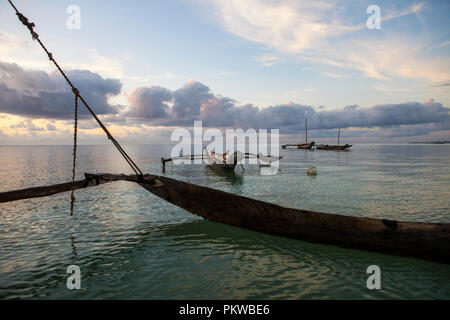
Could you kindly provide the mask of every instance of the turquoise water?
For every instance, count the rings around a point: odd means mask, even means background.
[[[0,205],[0,298],[69,298],[203,299],[359,299],[450,298],[450,268],[446,265],[413,258],[400,257],[317,244],[268,235],[206,221],[165,202],[132,183],[118,182],[78,191],[74,217],[69,216],[70,201],[68,193],[44,198],[26,200]],[[283,157],[278,175],[261,177],[257,167],[247,165],[244,172],[237,166],[235,175],[224,175],[201,166],[167,166],[167,176],[287,206],[341,214],[413,221],[450,222],[450,145],[356,145],[348,152],[281,150]],[[0,191],[70,181],[71,146],[0,146]],[[80,146],[79,151],[79,172],[130,172],[112,146]],[[170,154],[170,145],[126,146],[144,171],[160,174],[159,158]],[[66,286],[66,268],[73,263],[81,268],[81,290],[68,290]],[[368,291],[366,268],[374,264],[381,267],[382,290]],[[318,167],[318,177],[306,176],[306,168],[312,165]]]

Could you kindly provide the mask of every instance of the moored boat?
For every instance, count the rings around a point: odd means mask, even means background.
[[[218,154],[213,151],[210,152],[205,149],[205,154],[204,159],[206,159],[206,165],[211,167],[224,169],[227,170],[234,170],[237,164],[240,160],[237,158],[241,158],[237,152],[235,152],[231,154],[229,154],[228,150],[226,153],[222,154]]]
[[[348,149],[353,146],[350,144],[340,145],[340,127],[338,133],[338,138],[337,145],[328,145],[321,144],[316,147],[317,150],[326,150],[343,151],[348,150]]]
[[[348,150],[348,149],[353,146],[349,144],[341,145],[325,145],[321,144],[316,147],[317,150],[337,150],[335,151],[344,150]]]
[[[312,143],[299,144],[296,146],[298,150],[299,149],[311,149],[315,144],[315,142],[310,142]]]
[[[230,153],[228,150],[225,154],[220,154],[213,151],[208,151],[205,147],[204,153],[200,155],[193,155],[183,156],[171,158],[160,158],[163,166],[163,171],[165,171],[165,165],[167,162],[184,161],[202,160],[208,167],[214,168],[218,168],[233,171],[238,163],[245,159],[255,159],[260,166],[271,166],[271,162],[278,161],[283,157],[281,156],[274,156],[259,154],[244,153],[237,151]]]
[[[305,117],[305,143],[301,144],[285,144],[281,146],[284,149],[289,146],[295,147],[298,149],[305,149],[303,150],[311,149],[315,144],[315,142],[308,143],[307,126],[307,120]]]

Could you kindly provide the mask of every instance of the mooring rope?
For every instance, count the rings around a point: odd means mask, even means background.
[[[75,183],[76,169],[77,146],[78,116],[78,100],[79,94],[78,90],[73,90],[74,96],[74,136],[73,151],[73,155],[72,176],[72,183]],[[75,199],[75,188],[73,188],[71,192],[71,200],[70,215],[73,216],[73,212]]]
[[[130,166],[135,173],[140,177],[143,177],[143,173],[137,165],[125,151],[118,142],[111,134],[82,96],[59,65],[55,60],[52,53],[45,46],[40,39],[38,34],[34,30],[35,24],[31,22],[21,13],[20,13],[11,0],[7,0],[15,11],[18,18],[29,30],[32,36],[33,40],[37,40],[40,45],[47,55],[49,59],[54,64],[71,88],[74,93],[83,103],[94,118],[98,124],[103,130],[108,138],[114,145]]]

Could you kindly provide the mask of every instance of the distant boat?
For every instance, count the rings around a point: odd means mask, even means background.
[[[175,160],[206,160],[206,164],[208,167],[228,170],[233,171],[239,162],[244,159],[257,159],[258,164],[261,166],[270,166],[271,162],[280,160],[283,156],[273,156],[267,155],[246,153],[242,153],[238,151],[231,153],[228,151],[223,154],[216,153],[213,151],[209,151],[205,148],[203,154],[199,155],[191,155],[165,159],[166,158],[160,158],[163,166],[163,171],[165,171],[165,166],[166,162],[172,162]]]
[[[205,148],[205,153],[204,157],[206,160],[207,166],[209,166],[215,168],[219,168],[227,170],[234,170],[236,165],[239,160],[238,159],[238,153],[236,152],[232,154],[230,154],[227,152],[223,154],[218,154],[213,151],[207,151]]]
[[[286,149],[286,147],[291,146],[297,147],[297,149],[312,149],[312,148],[315,144],[315,142],[308,143],[307,134],[307,120],[305,117],[305,143],[301,144],[285,144],[281,146],[283,147],[281,148]]]
[[[315,148],[318,150],[345,150],[349,149],[352,145],[348,144],[342,145],[325,145],[321,144],[323,145],[319,145]]]
[[[297,149],[310,149],[316,144],[313,142],[310,143],[300,144],[297,145]]]
[[[321,144],[316,147],[317,150],[333,150],[337,151],[342,150],[348,150],[348,149],[353,146],[349,144],[341,145],[339,144],[340,142],[340,129],[339,127],[338,136],[338,143],[337,145],[325,145]]]

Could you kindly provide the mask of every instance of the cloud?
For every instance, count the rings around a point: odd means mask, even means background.
[[[35,68],[48,69],[51,63],[48,60],[42,59],[42,52],[41,48],[30,41],[30,38],[21,38],[13,34],[7,32],[3,30],[0,30],[0,61],[13,63],[14,62],[20,62],[21,65],[31,68]]]
[[[93,49],[89,49],[82,60],[75,63],[71,63],[67,64],[68,67],[72,67],[74,69],[82,69],[89,70],[93,72],[97,73],[103,76],[124,79],[124,63],[132,59],[129,55],[125,55],[118,57],[105,56],[100,54],[98,50]]]
[[[445,41],[437,45],[437,47],[445,47],[450,46],[450,39],[449,41]]]
[[[191,80],[185,84],[182,88],[175,90],[173,94],[174,98],[174,104],[172,109],[175,116],[179,119],[189,119],[192,117],[198,116],[200,113],[200,107],[203,102],[214,97],[209,88],[205,85],[199,82]]]
[[[291,102],[262,108],[249,104],[241,106],[233,99],[216,95],[205,85],[199,82],[191,81],[179,89],[172,92],[161,87],[139,88],[134,91],[130,100],[130,113],[145,123],[162,126],[192,125],[194,120],[201,120],[206,127],[264,128],[278,128],[285,133],[297,132],[303,129],[305,117],[311,129],[362,128],[402,126],[406,125],[435,124],[430,130],[441,130],[450,127],[450,109],[430,99],[422,103],[416,102],[409,102],[394,104],[381,104],[366,108],[355,105],[348,106],[337,110],[327,111],[320,107],[316,108]]]
[[[257,61],[261,63],[263,66],[268,67],[269,67],[281,62],[282,60],[282,58],[278,56],[271,54],[262,54],[260,55],[255,57]]]
[[[367,77],[382,80],[389,80],[395,77],[423,79],[434,81],[448,81],[450,72],[450,58],[446,56],[429,56],[430,47],[427,43],[427,39],[419,40],[415,37],[408,37],[394,29],[389,29],[389,34],[380,30],[372,31],[367,30],[365,20],[367,18],[366,7],[372,3],[312,0],[287,0],[283,1],[261,0],[209,0],[210,12],[216,12],[217,20],[226,31],[244,39],[263,45],[274,53],[265,53],[256,59],[265,66],[271,66],[280,61],[280,53],[298,59],[345,70],[357,70]],[[394,10],[382,9],[382,26],[390,20],[398,19],[414,13],[419,18],[419,13],[426,7],[424,1]],[[354,14],[360,10],[360,16]]]
[[[445,82],[443,83],[439,83],[431,86],[436,87],[446,87],[450,86],[450,82]]]
[[[167,115],[167,110],[170,108],[167,104],[168,101],[172,100],[172,92],[169,90],[158,86],[152,87],[143,87],[135,89],[128,98],[131,105],[130,109],[127,115],[131,117],[144,118],[165,118]]]
[[[323,77],[330,78],[338,80],[344,80],[349,78],[349,76],[341,73],[329,72],[322,72],[320,73]]]
[[[47,73],[43,71],[27,70],[23,69],[16,64],[0,62],[0,112],[34,118],[69,119],[73,117],[74,99],[73,94],[65,83],[64,79],[57,73]],[[121,90],[121,85],[120,81],[113,79],[104,79],[97,74],[91,72],[86,70],[72,70],[67,72],[68,76],[93,108],[97,114],[113,114],[118,112],[118,107],[110,105],[107,100],[111,96],[119,94]],[[80,118],[85,118],[89,115],[85,107],[80,107],[79,112]]]
[[[55,66],[49,61],[42,58],[42,49],[34,43],[28,37],[22,38],[0,29],[0,61],[14,63],[18,63],[23,67],[32,68],[39,68],[45,70],[50,70]],[[89,70],[105,77],[125,79],[125,65],[129,63],[133,60],[133,56],[128,53],[117,55],[102,55],[97,49],[84,49],[78,51],[74,60],[69,60],[64,63],[65,70],[67,68]]]
[[[368,128],[383,128],[383,135],[394,137],[442,131],[450,130],[450,109],[431,99],[421,102],[408,102],[393,104],[381,104],[370,107],[362,107],[354,105],[334,110],[327,110],[321,106],[315,107],[291,102],[260,108],[252,104],[240,105],[236,100],[213,93],[208,86],[200,82],[191,80],[179,89],[171,90],[160,86],[142,87],[134,89],[128,97],[129,106],[126,110],[109,104],[107,100],[109,96],[118,94],[122,87],[118,80],[104,79],[97,74],[84,70],[74,70],[69,72],[69,76],[93,108],[106,123],[112,124],[124,134],[129,130],[140,130],[146,127],[163,127],[192,126],[195,120],[202,120],[205,127],[216,127],[280,129],[283,134],[296,133],[304,129],[304,119],[308,118],[308,125],[311,130],[324,130],[318,136],[336,128],[357,128],[361,133]],[[41,122],[41,126],[36,126],[31,120],[41,118],[63,120],[69,120],[65,125],[70,125],[73,118],[73,96],[60,76],[55,73],[25,70],[14,64],[0,63],[0,112],[22,116],[27,119],[15,123],[8,129],[25,130],[32,135],[37,132],[53,132],[59,128],[50,122]],[[88,130],[97,128],[97,124],[91,120],[80,123],[80,130]],[[86,109],[80,106],[80,117],[89,119]]]
[[[25,119],[25,120],[15,124],[11,125],[10,126],[11,129],[24,129],[30,133],[34,135],[37,132],[41,132],[45,131],[45,128],[41,127],[35,125],[31,119]]]
[[[56,131],[57,129],[55,125],[51,123],[48,123],[46,126],[46,130],[49,131]]]
[[[402,10],[389,12],[387,15],[383,15],[381,18],[382,21],[386,21],[397,18],[405,16],[411,14],[418,14],[425,6],[425,2],[419,2],[421,3],[416,3]]]
[[[0,43],[2,44],[0,47],[0,56],[5,55],[10,53],[14,50],[24,47],[26,43],[26,41],[6,32],[2,31],[0,31]]]
[[[268,45],[284,52],[297,53],[317,45],[327,38],[353,30],[356,27],[346,25],[334,18],[333,13],[336,8],[336,1],[324,1],[320,0],[310,1],[297,1],[291,0],[280,2],[253,0],[244,1],[234,0],[227,1],[214,0],[210,1],[216,11],[219,19],[227,31],[231,33],[251,41]]]
[[[262,0],[249,0],[245,1],[235,0],[210,0],[209,3],[216,13],[217,19],[227,31],[238,36],[254,42],[263,44],[283,52],[295,54],[303,53],[312,48],[323,47],[329,45],[329,40],[361,30],[365,30],[366,7],[370,4],[356,4],[357,8],[361,10],[361,19],[355,19],[357,23],[352,22],[349,18],[349,10],[354,9],[355,4],[351,1],[351,7],[336,0],[286,0],[282,1]],[[382,21],[386,21],[412,14],[417,14],[425,7],[425,3],[417,3],[408,7],[397,10],[383,11]],[[352,10],[351,17],[356,16]]]
[[[397,104],[388,104],[376,105],[370,108],[361,108],[358,106],[349,106],[339,110],[314,112],[307,117],[311,119],[311,128],[321,129],[325,129],[353,127],[380,127],[404,125],[425,124],[433,123],[450,124],[450,109],[442,106],[443,105],[430,99],[423,103],[413,102],[409,102]]]
[[[411,43],[406,39],[393,36],[388,36],[381,39],[372,39],[368,42],[366,37],[354,37],[341,42],[336,43],[331,47],[323,47],[312,50],[307,54],[302,55],[302,59],[342,69],[346,69],[359,70],[365,77],[381,80],[390,80],[394,77],[399,77],[415,79],[427,79],[434,82],[448,81],[450,72],[450,58],[446,57],[426,57],[428,47],[421,43]]]

